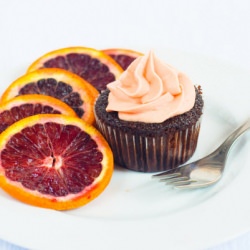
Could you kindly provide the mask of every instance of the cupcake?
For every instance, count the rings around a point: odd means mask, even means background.
[[[96,125],[108,142],[112,149],[116,164],[131,170],[142,172],[158,172],[173,169],[187,161],[194,153],[196,148],[200,129],[200,124],[202,115],[203,101],[200,87],[195,87],[186,75],[173,67],[164,63],[156,57],[151,50],[149,53],[136,59],[122,74],[120,78],[113,82],[107,85],[107,89],[101,93],[96,102],[95,107]]]

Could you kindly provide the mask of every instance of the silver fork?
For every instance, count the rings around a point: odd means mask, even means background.
[[[172,185],[176,188],[181,189],[186,189],[206,187],[211,185],[217,182],[222,176],[225,166],[228,154],[232,146],[237,139],[246,131],[250,128],[250,118],[245,123],[235,130],[217,149],[205,157],[191,163],[184,165],[178,167],[173,170],[169,170],[152,176],[152,178],[161,179],[159,180],[168,184]]]

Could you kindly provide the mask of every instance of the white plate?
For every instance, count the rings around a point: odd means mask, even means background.
[[[7,240],[18,245],[34,249],[105,249],[113,250],[142,249],[146,250],[157,249],[190,249],[203,248],[218,244],[250,229],[250,201],[247,197],[249,196],[250,160],[250,136],[248,132],[236,143],[229,157],[225,174],[223,178],[218,184],[206,189],[181,192],[168,188],[163,184],[151,179],[151,174],[136,173],[119,168],[115,170],[111,183],[99,197],[86,206],[72,211],[60,212],[33,207],[21,203],[13,199],[3,192],[0,192],[0,219],[1,223],[0,232],[0,238]],[[186,72],[195,83],[201,85],[204,93],[205,107],[200,138],[197,150],[192,159],[199,158],[212,150],[235,128],[250,115],[249,98],[249,90],[250,74],[242,70],[206,57],[159,49],[156,53],[167,62]],[[10,73],[1,74],[1,83],[10,79]]]

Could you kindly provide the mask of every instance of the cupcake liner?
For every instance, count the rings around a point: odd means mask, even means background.
[[[142,135],[136,132],[125,132],[119,129],[119,127],[114,127],[106,124],[96,116],[96,125],[109,144],[114,154],[115,163],[128,169],[141,172],[157,172],[172,169],[187,161],[194,153],[197,145],[200,126],[200,119],[193,125],[186,129],[161,135],[153,132],[150,136]]]

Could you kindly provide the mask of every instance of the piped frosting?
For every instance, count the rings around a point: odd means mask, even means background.
[[[110,91],[108,99],[107,111],[117,111],[120,119],[123,120],[135,122],[156,123],[160,123],[170,118],[184,113],[190,110],[194,106],[195,98],[195,89],[190,79],[183,73],[158,59],[151,50],[149,53],[134,60],[128,68],[122,74],[119,79],[107,85],[107,86]]]

